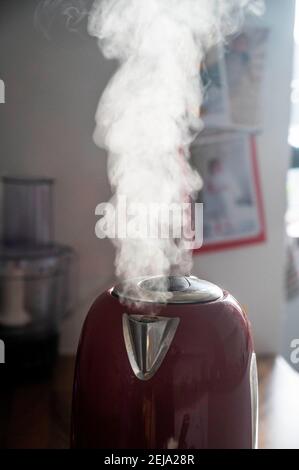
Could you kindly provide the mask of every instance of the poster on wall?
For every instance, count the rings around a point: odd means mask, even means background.
[[[253,128],[260,128],[262,119],[261,112],[261,102],[262,90],[264,82],[266,57],[269,32],[268,28],[253,28],[244,31],[231,41],[225,52],[225,69],[227,77],[231,119],[232,123]]]
[[[249,28],[231,40],[225,47],[217,47],[208,53],[201,70],[201,78],[204,88],[204,102],[200,112],[206,128],[233,127],[244,127],[257,130],[261,124],[261,118],[260,105],[265,73],[265,66],[267,55],[267,48],[269,32],[268,28]]]
[[[224,133],[215,139],[200,141],[192,149],[192,162],[203,178],[203,187],[198,196],[198,202],[203,202],[203,246],[196,253],[236,247],[265,241],[266,236],[264,214],[261,189],[258,170],[255,138],[245,133]]]
[[[227,75],[225,69],[225,61],[223,51],[223,49],[219,47],[215,47],[210,51],[202,65],[200,75],[203,88],[203,103],[201,107],[201,117],[204,121],[205,127],[209,128],[222,127],[226,127],[230,125],[231,119],[229,96],[229,90],[227,82]]]

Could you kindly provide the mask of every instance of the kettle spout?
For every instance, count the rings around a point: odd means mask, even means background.
[[[148,380],[157,372],[168,350],[176,332],[179,322],[179,318],[170,318],[158,316],[130,315],[123,313],[123,331],[124,339],[129,361],[133,371],[137,378],[141,380]]]

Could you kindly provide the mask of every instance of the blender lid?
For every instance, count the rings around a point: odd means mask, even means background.
[[[54,182],[54,178],[47,177],[41,176],[36,177],[28,176],[15,175],[11,176],[3,175],[2,178],[2,182],[8,184],[18,184],[25,185],[23,184],[33,185],[48,184],[53,184]]]
[[[68,246],[57,244],[33,247],[24,245],[8,246],[0,244],[0,277],[16,277],[12,275],[12,268],[15,267],[19,268],[17,277],[32,277],[51,276],[54,274],[58,274],[65,270],[65,267],[69,260],[74,259],[75,253],[73,249]]]
[[[72,249],[68,246],[56,243],[52,243],[54,244],[33,246],[22,244],[12,245],[8,245],[0,244],[0,262],[15,260],[16,261],[20,260],[35,261],[53,258],[55,259],[72,252]]]
[[[207,281],[199,279],[194,276],[180,276],[153,276],[133,279],[119,284],[112,289],[112,294],[124,300],[136,302],[166,303],[170,304],[195,303],[203,303],[215,301],[223,296],[223,290],[216,285]]]

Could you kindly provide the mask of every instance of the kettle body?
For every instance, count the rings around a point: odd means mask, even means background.
[[[255,447],[257,438],[257,378],[255,357],[248,319],[238,302],[227,292],[210,283],[191,277],[185,277],[176,279],[170,290],[174,298],[158,307],[149,297],[142,301],[131,298],[131,302],[124,302],[119,290],[113,288],[99,296],[91,307],[84,324],[77,353],[73,392],[71,442],[72,448],[157,449],[234,449]]]

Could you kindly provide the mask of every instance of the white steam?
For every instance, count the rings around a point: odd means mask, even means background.
[[[102,95],[96,116],[95,142],[107,150],[109,157],[109,178],[115,193],[113,204],[117,207],[121,196],[126,196],[129,205],[137,202],[170,204],[184,201],[190,195],[196,193],[201,186],[201,178],[188,166],[189,146],[195,134],[203,127],[199,116],[202,94],[199,78],[200,65],[207,49],[224,38],[226,34],[234,32],[239,26],[246,8],[258,13],[261,7],[261,1],[233,0],[97,0],[89,16],[89,32],[98,38],[100,47],[106,57],[119,60],[119,68]],[[192,253],[184,249],[184,243],[169,239],[117,239],[116,271],[118,276],[126,279],[138,276],[156,274],[168,274],[175,270],[186,274],[192,267]],[[136,231],[143,220],[136,219]],[[107,218],[108,225],[115,223]]]

